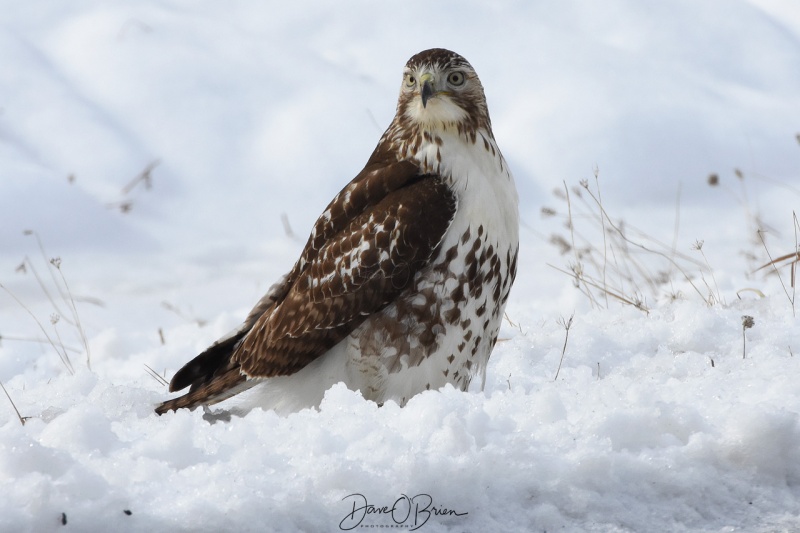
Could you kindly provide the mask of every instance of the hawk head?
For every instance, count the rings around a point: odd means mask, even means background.
[[[483,88],[475,71],[465,58],[449,50],[437,48],[423,51],[413,56],[405,65],[400,95],[397,110],[397,118],[426,131],[454,128],[460,132],[469,131],[473,132],[481,128],[491,132],[491,126]]]

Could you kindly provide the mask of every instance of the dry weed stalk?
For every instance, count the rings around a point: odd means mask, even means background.
[[[6,339],[23,340],[49,343],[54,349],[70,374],[74,374],[74,368],[67,352],[76,350],[65,345],[61,337],[57,324],[62,320],[67,323],[76,330],[86,352],[86,364],[91,369],[91,359],[88,341],[80,320],[75,299],[70,289],[65,276],[61,268],[61,259],[56,257],[49,260],[41,239],[36,231],[26,230],[22,234],[34,237],[42,257],[45,261],[56,292],[60,298],[54,297],[47,284],[39,274],[32,261],[26,256],[21,264],[17,267],[16,271],[25,274],[30,271],[53,309],[50,318],[56,340],[50,336],[42,323],[29,308],[8,288],[0,283],[0,288],[10,295],[22,309],[28,313],[43,333],[46,341],[16,337],[3,337]],[[67,314],[62,311],[61,305],[66,306]]]
[[[185,315],[179,308],[172,304],[166,301],[162,301],[161,304],[162,307],[172,312],[178,316],[182,319],[188,322],[197,324],[201,328],[208,324],[206,320],[198,318],[192,318]]]
[[[281,221],[284,231],[286,237],[293,240],[298,240],[291,226],[288,216],[285,212],[282,212],[280,216]]]
[[[754,317],[747,315],[742,315],[742,324],[743,346],[743,359],[747,358],[746,357],[746,330],[752,328],[754,325]]]
[[[677,215],[673,243],[668,245],[621,221],[617,222],[609,215],[603,203],[600,191],[599,172],[595,170],[595,192],[587,180],[582,180],[579,187],[569,188],[566,184],[555,192],[555,196],[566,203],[566,214],[563,221],[569,233],[568,238],[557,234],[550,237],[550,243],[559,248],[562,255],[571,254],[572,259],[565,268],[549,266],[571,277],[575,286],[587,297],[593,306],[608,308],[610,298],[648,312],[645,294],[657,294],[662,286],[671,281],[672,271],[677,271],[707,304],[712,305],[715,301],[702,293],[688,273],[688,269],[711,270],[707,265],[677,251],[677,233],[679,226]],[[595,232],[600,231],[602,238],[602,249],[599,248],[599,238],[580,232],[579,225]],[[549,217],[559,216],[558,211],[551,208],[544,208],[542,214]],[[655,258],[667,267],[655,270],[650,266]]]
[[[167,386],[169,385],[169,382],[162,376],[156,372],[153,368],[146,364],[144,364],[145,369],[146,373],[157,381],[160,385]]]
[[[0,386],[7,397],[13,408],[22,426],[24,426],[26,421],[32,417],[23,417],[20,413],[8,392],[0,381]]]
[[[74,374],[74,370],[64,347],[59,338],[59,344],[56,344],[47,332],[43,325],[28,307],[11,291],[0,282],[0,289],[2,289],[14,299],[20,307],[28,313],[41,330],[48,342],[54,349],[70,374]]]
[[[506,312],[504,312],[504,319],[508,322],[510,326],[516,329],[521,333],[519,334],[525,335],[521,327],[521,325],[522,324],[513,322]]]
[[[554,381],[557,381],[558,376],[563,362],[568,341],[569,332],[573,322],[574,314],[569,317],[569,319],[565,319],[562,317],[559,318],[558,322],[561,326],[565,328],[565,339],[560,358],[556,374],[555,373]]]
[[[57,314],[64,316],[55,298],[53,298],[30,258],[26,255],[23,259],[23,261],[17,268],[17,272],[26,273],[28,269],[32,272],[39,286],[54,309]],[[32,230],[25,230],[22,235],[29,236],[33,236],[36,241],[41,257],[45,264],[49,264],[49,259],[40,237],[36,231]],[[67,298],[59,283],[53,268],[48,265],[47,269],[50,275],[53,285],[57,291],[62,302],[66,302]],[[69,322],[73,326],[76,324]],[[68,323],[69,319],[65,318]]]
[[[69,297],[68,303],[76,326],[85,350],[86,352],[86,360],[87,368],[91,369],[91,360],[89,344],[85,334],[85,332],[81,324],[74,298],[63,273],[61,269],[61,259],[57,257],[50,260],[50,262],[59,272],[61,279]]]
[[[769,259],[767,263],[758,268],[753,272],[757,272],[768,267],[772,267],[772,271],[777,275],[784,292],[791,305],[793,316],[796,316],[796,310],[795,306],[796,298],[796,283],[797,267],[800,262],[800,242],[797,240],[800,235],[800,224],[797,217],[796,212],[792,212],[793,217],[794,239],[795,251],[776,258],[773,258],[769,250],[761,230],[757,233]],[[778,268],[787,266],[789,268],[791,293],[787,288]]]
[[[16,342],[27,342],[39,344],[49,344],[49,341],[47,339],[34,337],[21,337],[5,335],[0,334],[0,345],[4,339],[5,340]],[[60,345],[63,349],[69,352],[78,353],[81,351],[75,347],[64,345]]]
[[[746,258],[749,264],[748,269],[752,273],[764,267],[757,267],[765,262],[763,256],[760,252],[762,248],[766,250],[765,234],[779,235],[777,231],[766,223],[758,208],[751,207],[747,186],[747,181],[765,182],[777,188],[783,189],[796,195],[800,195],[800,188],[794,186],[781,180],[755,172],[745,172],[735,167],[734,172],[739,189],[738,193],[734,188],[722,186],[720,188],[729,194],[742,209],[745,220],[750,248],[740,253]],[[718,174],[712,174],[709,178],[709,185],[716,186],[721,182]],[[795,254],[789,254],[790,258]]]
[[[152,176],[153,170],[160,164],[160,160],[156,159],[145,166],[146,167],[122,188],[121,192],[123,199],[116,201],[107,203],[106,206],[111,209],[119,209],[122,214],[130,212],[133,208],[134,203],[133,200],[127,199],[128,195],[141,184],[144,186],[145,190],[151,190],[153,181]]]
[[[699,251],[711,276],[713,283],[713,289],[708,283],[703,272],[700,273],[703,282],[709,292],[709,295],[706,301],[710,306],[715,301],[722,304],[721,294],[713,271],[703,250],[704,240],[697,240],[692,247],[694,250]]]
[[[149,190],[152,186],[152,172],[161,162],[157,159],[148,164],[135,178],[122,188],[122,194],[125,195],[129,194],[135,187],[141,183],[144,185],[145,189]]]
[[[608,252],[607,235],[606,224],[605,217],[601,217],[601,225],[603,240],[603,257],[602,280],[602,284],[605,290],[607,287],[607,270],[608,260],[607,256]],[[597,203],[602,206],[601,190],[599,184],[599,167],[595,166],[594,171],[595,184],[597,189]],[[606,307],[608,307],[608,292],[604,290],[604,292]],[[588,183],[584,186],[588,191]]]

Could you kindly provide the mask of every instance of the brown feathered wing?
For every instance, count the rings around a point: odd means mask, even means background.
[[[432,258],[453,218],[456,208],[455,194],[436,175],[422,174],[416,164],[406,161],[385,161],[377,148],[364,170],[337,195],[317,221],[300,258],[288,275],[257,304],[240,329],[217,342],[178,371],[170,382],[170,392],[190,387],[188,394],[158,405],[157,413],[221,401],[247,388],[262,378],[293,374],[337,344],[373,313],[379,312],[412,285],[417,274],[429,267]]]

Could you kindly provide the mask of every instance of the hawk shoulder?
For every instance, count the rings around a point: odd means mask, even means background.
[[[336,196],[317,221],[300,258],[287,278],[287,290],[284,298],[257,320],[234,354],[234,358],[249,377],[268,377],[294,373],[328,350],[361,324],[366,317],[382,309],[410,286],[417,274],[428,266],[456,212],[456,196],[437,175],[421,174],[416,164],[405,161],[389,164],[370,164]]]

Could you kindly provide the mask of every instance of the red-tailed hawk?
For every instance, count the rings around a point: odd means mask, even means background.
[[[494,139],[483,88],[473,68],[462,56],[444,49],[430,49],[413,56],[405,66],[396,114],[362,171],[333,199],[318,219],[295,267],[256,304],[242,326],[181,367],[170,382],[170,392],[190,387],[189,393],[158,405],[156,413],[217,403],[257,384],[263,384],[251,403],[285,412],[318,405],[329,386],[341,382],[379,404],[392,399],[402,405],[416,393],[450,384],[465,391],[476,374],[484,380],[487,362],[496,341],[504,309],[516,272],[518,245],[518,200],[514,180]]]

